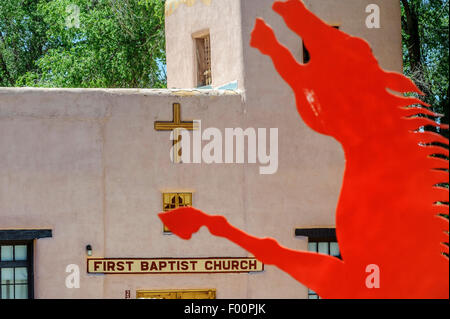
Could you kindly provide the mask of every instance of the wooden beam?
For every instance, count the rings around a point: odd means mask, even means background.
[[[0,230],[0,240],[2,241],[19,240],[29,240],[43,238],[47,238],[52,237],[52,230],[50,229],[10,229],[8,230]]]

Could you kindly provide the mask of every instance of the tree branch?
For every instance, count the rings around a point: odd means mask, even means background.
[[[8,82],[10,86],[13,86],[14,81],[7,67],[6,62],[4,59],[2,51],[3,46],[4,48],[4,42],[2,36],[0,32],[0,66],[1,68],[4,72],[6,76]]]

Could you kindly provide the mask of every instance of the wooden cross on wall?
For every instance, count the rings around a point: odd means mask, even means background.
[[[181,107],[179,103],[173,103],[173,121],[155,121],[154,126],[155,130],[160,131],[174,131],[173,149],[174,151],[173,158],[175,163],[180,163],[181,159],[182,151],[180,143],[182,136],[179,132],[180,129],[184,129],[192,131],[198,128],[195,125],[194,121],[181,121]]]

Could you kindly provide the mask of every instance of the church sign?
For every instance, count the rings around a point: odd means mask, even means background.
[[[264,264],[254,258],[240,257],[213,257],[209,258],[148,258],[144,259],[136,258],[87,258],[87,273],[110,274],[165,274],[188,273],[234,273],[259,272],[264,270]]]

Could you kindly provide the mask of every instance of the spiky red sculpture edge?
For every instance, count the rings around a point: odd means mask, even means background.
[[[448,221],[437,214],[448,214],[448,205],[437,204],[448,201],[449,190],[435,185],[448,181],[448,161],[431,155],[438,154],[449,155],[447,149],[429,144],[435,142],[448,145],[447,139],[435,133],[418,131],[421,126],[430,125],[437,127],[438,123],[417,114],[437,115],[423,107],[407,107],[411,105],[429,106],[419,100],[393,92],[421,92],[410,80],[402,75],[382,70],[375,59],[367,42],[330,27],[306,9],[300,0],[274,3],[273,10],[282,16],[290,29],[302,37],[309,49],[311,58],[308,64],[299,64],[288,50],[278,42],[271,28],[258,18],[251,39],[251,45],[272,58],[275,68],[294,91],[298,110],[303,120],[315,131],[333,137],[341,143],[346,157],[345,175],[336,214],[336,231],[342,259],[321,254],[293,250],[279,245],[274,239],[253,237],[230,225],[224,217],[208,215],[194,208],[181,208],[159,215],[164,224],[183,239],[187,239],[202,226],[206,226],[213,235],[224,237],[244,248],[265,264],[276,266],[319,294],[322,298],[449,298],[449,260],[442,253],[448,251]],[[370,288],[366,284],[366,266],[375,263],[380,269],[380,288]]]

